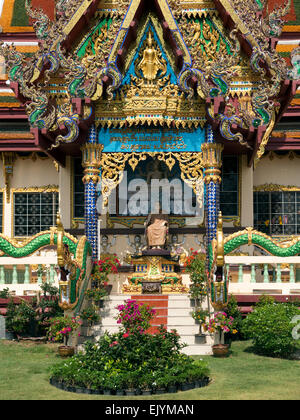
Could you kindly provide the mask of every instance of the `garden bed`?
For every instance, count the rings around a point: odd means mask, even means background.
[[[148,330],[155,311],[146,305],[138,303],[133,300],[129,300],[118,307],[119,313],[116,321],[122,325],[118,333],[113,334],[107,333],[102,336],[97,343],[85,342],[84,351],[73,356],[54,366],[51,370],[50,380],[51,384],[67,391],[82,393],[102,393],[106,395],[131,395],[173,392],[201,387],[208,384],[209,371],[207,363],[202,360],[195,360],[191,357],[181,353],[181,349],[185,347],[176,331],[168,331],[162,325],[155,334],[150,334]]]
[[[150,395],[156,395],[168,393],[176,393],[180,391],[186,391],[207,386],[210,381],[209,376],[202,379],[191,383],[187,382],[180,384],[164,389],[152,389],[148,390],[134,389],[129,391],[123,390],[109,390],[97,389],[85,388],[76,386],[72,386],[67,383],[61,382],[54,379],[50,379],[50,384],[55,387],[59,389],[64,391],[69,392],[80,394],[101,395],[129,396]]]

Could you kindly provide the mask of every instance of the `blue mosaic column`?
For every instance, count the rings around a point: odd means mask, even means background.
[[[97,194],[96,187],[100,179],[100,166],[101,152],[103,148],[103,145],[97,143],[97,131],[94,125],[90,129],[87,143],[81,148],[82,152],[82,165],[84,168],[84,173],[83,182],[85,187],[84,194],[85,203],[84,207],[85,213],[85,234],[92,247],[92,254],[93,260],[96,260],[98,256],[98,216],[96,208]]]
[[[221,167],[222,163],[221,154],[222,156],[223,145],[215,143],[214,133],[211,126],[207,124],[206,133],[206,143],[202,144],[203,161],[203,165],[205,169],[205,175],[204,180],[206,188],[205,197],[206,228],[206,245],[207,247],[216,236],[218,220],[218,216],[220,209],[220,201]]]

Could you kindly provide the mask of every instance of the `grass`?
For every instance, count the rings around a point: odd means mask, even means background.
[[[300,361],[279,359],[259,356],[251,353],[250,342],[236,342],[232,344],[232,351],[230,357],[224,359],[220,359],[209,356],[201,357],[209,362],[212,382],[207,387],[174,394],[155,395],[147,397],[113,397],[84,395],[65,392],[50,385],[48,379],[48,370],[50,366],[61,360],[56,353],[57,345],[53,344],[26,344],[8,341],[0,340],[0,400],[91,400],[95,399],[102,400],[132,399],[139,400],[262,400],[300,400]]]

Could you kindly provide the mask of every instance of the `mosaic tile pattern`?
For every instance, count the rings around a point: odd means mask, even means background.
[[[98,251],[98,223],[97,225],[98,215],[96,209],[96,202],[97,198],[96,189],[96,185],[91,181],[85,185],[85,234],[92,247],[93,253],[93,260],[97,259]]]
[[[220,207],[220,183],[215,183],[212,181],[206,186],[205,193],[205,202],[206,224],[206,242],[207,248],[212,239],[216,238],[218,215]],[[206,130],[206,143],[215,143],[214,134],[211,125],[207,125]]]
[[[85,204],[85,234],[92,247],[93,254],[92,255],[94,261],[98,258],[98,216],[96,208],[97,195],[96,188],[96,184],[91,181],[85,184],[84,192]],[[95,144],[97,143],[97,129],[93,125],[89,132],[88,143]]]

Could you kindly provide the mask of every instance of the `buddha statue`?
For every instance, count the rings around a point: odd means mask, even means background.
[[[138,66],[138,70],[142,70],[144,78],[147,80],[152,81],[156,79],[158,71],[161,70],[166,73],[166,64],[162,62],[159,58],[158,52],[153,46],[153,41],[152,36],[150,30],[147,39],[147,46],[144,51],[142,60]]]
[[[154,213],[149,215],[145,223],[145,231],[148,249],[160,249],[165,247],[167,239],[168,229],[168,217],[166,214],[162,214],[160,210],[160,204],[156,202],[156,205]]]

